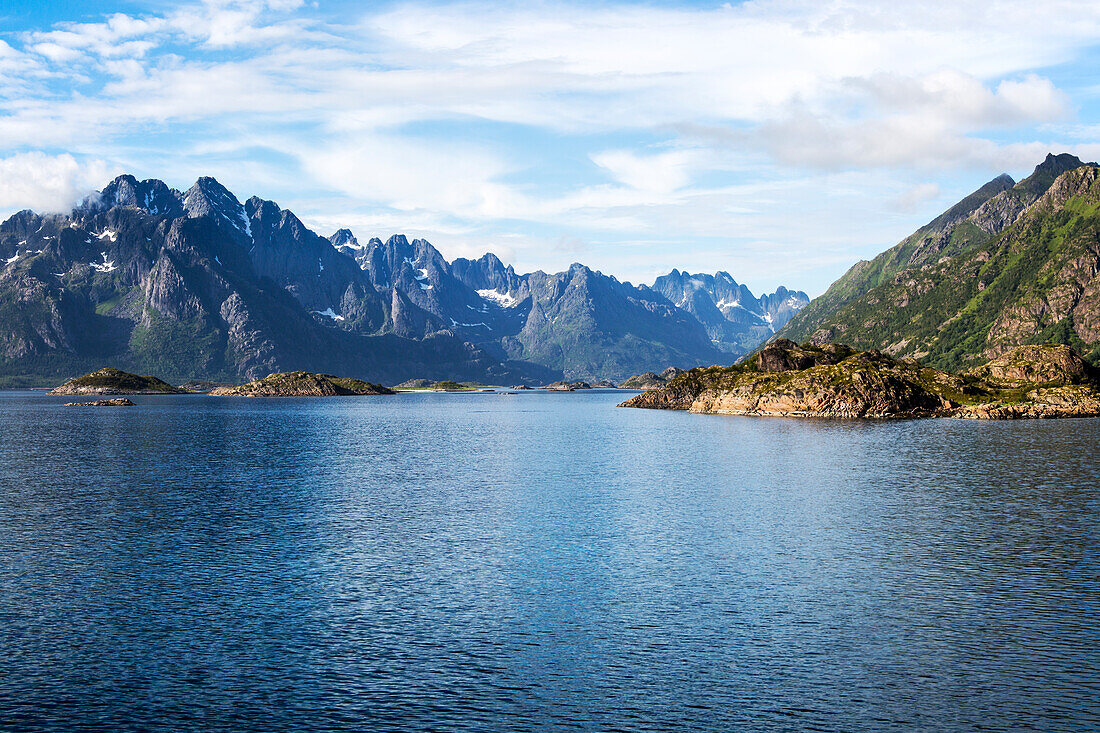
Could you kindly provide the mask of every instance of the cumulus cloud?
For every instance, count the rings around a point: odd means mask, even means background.
[[[70,154],[51,156],[41,152],[27,152],[0,158],[0,212],[11,212],[27,208],[42,212],[59,212],[68,210],[83,197],[120,172],[100,159],[79,161]]]

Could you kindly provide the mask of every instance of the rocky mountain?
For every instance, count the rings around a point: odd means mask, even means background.
[[[1022,182],[1001,175],[874,260],[859,263],[793,318],[777,335],[797,341],[826,342],[840,340],[862,349],[876,348],[895,356],[916,358],[943,369],[959,369],[989,360],[1023,343],[1055,343],[1072,345],[1094,362],[1100,360],[1100,193],[1097,165],[1083,163],[1071,154],[1050,155]]]
[[[311,230],[292,212],[255,196],[243,202],[213,178],[203,177],[183,193],[155,180],[141,181],[122,175],[65,215],[19,212],[0,225],[0,378],[8,383],[48,382],[106,364],[175,379],[237,380],[296,370],[354,375],[378,382],[396,383],[411,378],[445,378],[510,383],[546,383],[555,379],[618,380],[645,370],[729,362],[757,344],[805,302],[804,294],[781,290],[758,299],[723,272],[716,277],[673,274],[657,281],[660,287],[635,286],[576,263],[564,272],[518,274],[492,254],[449,262],[427,241],[398,235],[361,242],[352,231],[342,228],[326,239]],[[694,293],[689,301],[674,303],[667,293]],[[696,295],[691,283],[696,279],[707,283]]]
[[[388,293],[392,300],[390,315],[393,332],[415,338],[445,328],[499,359],[535,363],[560,371],[567,380],[620,380],[646,366],[679,366],[732,361],[771,334],[771,328],[739,334],[746,346],[716,342],[692,311],[675,305],[656,289],[628,284],[577,263],[563,273],[548,274],[540,271],[521,275],[490,252],[477,260],[457,259],[449,264],[429,242],[396,235],[383,242],[375,237],[363,246],[351,231],[339,229],[329,240],[358,262],[379,293]],[[747,297],[755,320],[765,324],[768,316],[784,320],[807,299],[781,289],[776,296]]]
[[[393,383],[414,375],[523,381],[548,381],[558,374],[538,365],[504,363],[444,329],[413,340],[389,329],[391,301],[379,294],[358,263],[303,226],[293,214],[257,197],[242,203],[212,178],[202,178],[185,193],[169,189],[163,183],[122,176],[66,215],[41,215],[24,210],[0,225],[0,373],[10,384],[47,382],[109,364],[143,373],[153,372],[175,380],[196,377],[236,380],[296,369],[356,375]]]
[[[716,275],[702,274],[691,274],[674,269],[668,275],[657,278],[653,288],[678,307],[687,311],[702,323],[715,345],[723,351],[739,356],[748,352],[769,338],[810,301],[806,293],[781,287],[774,293],[756,297],[746,286],[738,284],[728,273],[719,271]]]

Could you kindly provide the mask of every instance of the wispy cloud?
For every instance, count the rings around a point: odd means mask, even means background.
[[[42,153],[46,180],[71,180],[20,196],[31,202],[81,194],[91,174],[124,166],[183,185],[198,174],[215,174],[236,188],[279,199],[324,223],[349,218],[438,235],[457,252],[504,242],[523,261],[558,257],[547,242],[579,241],[612,272],[640,273],[636,251],[627,256],[613,243],[647,242],[653,263],[706,256],[745,279],[787,268],[790,283],[817,290],[825,283],[814,254],[827,224],[840,262],[889,244],[929,210],[1003,169],[1023,171],[1053,147],[1095,150],[1097,93],[1059,89],[1053,69],[1073,68],[1100,39],[1100,6],[1090,2],[1002,0],[980,3],[763,0],[702,8],[614,3],[391,3],[363,12],[358,5],[330,8],[295,0],[206,0],[15,31],[0,41],[0,155],[6,155],[2,190],[14,191],[24,156]],[[790,212],[816,211],[822,197],[829,199],[827,222],[803,227]],[[853,226],[854,217],[881,216],[882,227]],[[77,161],[106,161],[79,166],[89,174],[65,173]],[[854,189],[851,196],[835,187],[840,179]]]

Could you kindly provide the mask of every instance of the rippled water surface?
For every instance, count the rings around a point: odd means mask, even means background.
[[[736,418],[614,408],[623,393],[412,395],[372,398],[269,400],[196,397],[136,397],[137,408],[72,409],[41,393],[0,392],[0,727],[15,730],[641,730],[1096,729],[1100,715],[1100,420],[987,423],[944,420],[863,422]]]

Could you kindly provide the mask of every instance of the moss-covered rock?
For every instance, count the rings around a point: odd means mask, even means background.
[[[1097,371],[1070,347],[1063,345],[1025,345],[1017,347],[985,364],[970,371],[971,375],[982,379],[1029,384],[1065,385],[1095,382]]]
[[[1061,352],[1065,347],[1023,347],[1002,362],[961,376],[929,368],[912,359],[897,359],[874,350],[858,353],[840,344],[798,346],[784,339],[773,344],[747,364],[739,366],[695,368],[679,376],[660,389],[648,391],[625,402],[622,406],[722,414],[833,417],[914,417],[943,416],[990,419],[1100,415],[1100,389],[1090,368],[1079,369],[1080,356]]]
[[[358,379],[338,377],[301,371],[274,373],[265,378],[234,387],[221,387],[209,392],[214,396],[286,397],[303,396],[342,396],[395,394],[392,390],[377,384],[369,383]]]
[[[185,394],[189,391],[171,385],[153,376],[133,374],[112,368],[104,368],[79,377],[73,378],[51,391],[51,394],[70,395],[149,394]]]

